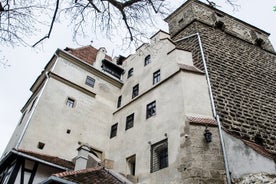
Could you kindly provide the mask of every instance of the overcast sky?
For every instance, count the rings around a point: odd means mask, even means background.
[[[0,46],[0,61],[10,65],[6,67],[0,64],[0,137],[0,155],[2,154],[21,116],[21,109],[29,98],[31,94],[29,90],[31,86],[46,64],[52,56],[57,48],[63,49],[66,47],[76,48],[85,45],[89,45],[91,40],[93,40],[92,45],[97,48],[102,47],[106,47],[109,55],[115,56],[121,53],[120,41],[115,39],[109,40],[99,35],[97,38],[91,36],[83,39],[80,39],[78,44],[72,41],[72,34],[69,28],[61,24],[57,24],[54,28],[51,38],[35,49],[24,47],[17,47],[11,48]],[[276,45],[276,12],[272,10],[276,4],[276,0],[266,0],[262,1],[258,0],[235,0],[236,3],[240,5],[239,11],[233,11],[233,8],[225,3],[225,0],[212,0],[218,5],[222,7],[218,8],[227,13],[259,28],[271,34],[270,39],[275,49]],[[167,31],[167,26],[164,22],[160,22],[155,30],[151,30],[151,33],[160,29]],[[176,8],[185,1],[177,0],[179,1],[172,1],[174,8]],[[127,51],[122,52],[127,55]]]

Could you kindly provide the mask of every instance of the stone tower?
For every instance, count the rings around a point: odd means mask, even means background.
[[[246,155],[246,146],[239,150],[239,155],[232,154],[231,150],[235,147],[230,146],[229,136],[233,138],[241,140],[244,144],[252,148],[259,154],[268,158],[271,162],[271,170],[266,172],[273,172],[276,150],[276,94],[276,54],[268,38],[268,33],[247,23],[237,19],[213,7],[196,0],[189,0],[165,19],[169,26],[169,31],[171,35],[171,39],[177,43],[178,47],[192,52],[194,65],[198,68],[204,70],[205,67],[208,71],[210,84],[214,102],[214,115],[218,115],[221,121],[225,136],[227,156],[230,161],[229,165],[232,178],[237,178],[246,173],[259,172],[258,169],[251,170],[254,164],[248,166],[246,171],[238,168],[237,164],[241,161],[236,158],[243,154],[249,159],[250,155]],[[203,66],[201,50],[204,54],[204,58],[206,63],[206,67]]]

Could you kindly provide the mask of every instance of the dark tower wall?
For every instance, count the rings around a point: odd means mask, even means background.
[[[189,0],[166,19],[169,25],[170,32],[172,40],[176,40],[194,33],[200,33],[206,60],[217,113],[221,117],[221,121],[223,126],[227,132],[245,140],[248,140],[257,144],[275,158],[276,150],[276,56],[273,48],[268,38],[269,34],[253,26],[248,24],[200,2],[195,0]],[[192,38],[178,42],[178,46],[183,49],[189,50],[193,53],[194,65],[203,70],[203,66],[197,39],[196,36]]]

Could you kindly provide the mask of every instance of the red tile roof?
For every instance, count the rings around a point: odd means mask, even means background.
[[[95,62],[98,50],[98,49],[95,48],[89,45],[87,46],[86,46],[74,49],[72,48],[68,48],[70,47],[65,48],[65,52],[66,51],[80,59],[92,65]],[[106,54],[105,59],[112,61],[112,58]]]
[[[96,168],[90,168],[82,170],[74,171],[68,171],[60,173],[54,174],[54,176],[73,182],[79,183],[82,184],[92,184],[90,183],[97,184],[120,184],[125,183],[113,175],[107,170],[102,167],[98,167]]]
[[[200,117],[188,116],[187,118],[191,125],[192,124],[202,125],[206,126],[204,125],[211,126],[217,126],[217,121],[213,118]]]
[[[19,150],[15,150],[17,151],[25,154],[36,158],[39,159],[55,164],[69,169],[73,169],[74,167],[74,166],[73,162],[63,159],[62,159],[58,157],[48,155],[35,152],[34,152],[27,150],[21,149],[17,149]]]

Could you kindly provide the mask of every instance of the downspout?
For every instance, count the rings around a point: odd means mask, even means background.
[[[31,119],[38,103],[40,98],[41,98],[42,95],[48,82],[50,77],[49,77],[48,73],[52,71],[55,67],[57,62],[57,60],[56,60],[53,66],[50,70],[51,71],[47,71],[45,72],[46,80],[46,81],[43,86],[40,93],[37,98],[34,105],[28,118],[25,126],[21,134],[15,147],[15,149],[19,149],[18,148],[24,136],[29,125]],[[55,52],[55,57],[56,55],[58,59],[58,57],[56,53]]]
[[[221,143],[221,145],[224,161],[225,168],[227,180],[227,184],[231,184],[231,180],[230,176],[228,160],[227,159],[225,146],[224,141],[222,134],[222,131],[220,119],[216,112],[212,90],[209,77],[208,71],[205,58],[202,44],[201,39],[199,33],[195,33],[188,36],[183,37],[174,41],[175,43],[195,36],[197,37],[198,43],[200,48],[200,52],[201,54],[204,67],[204,71],[205,71],[208,88],[211,104],[212,109],[214,118],[217,120],[218,125],[219,135]]]

